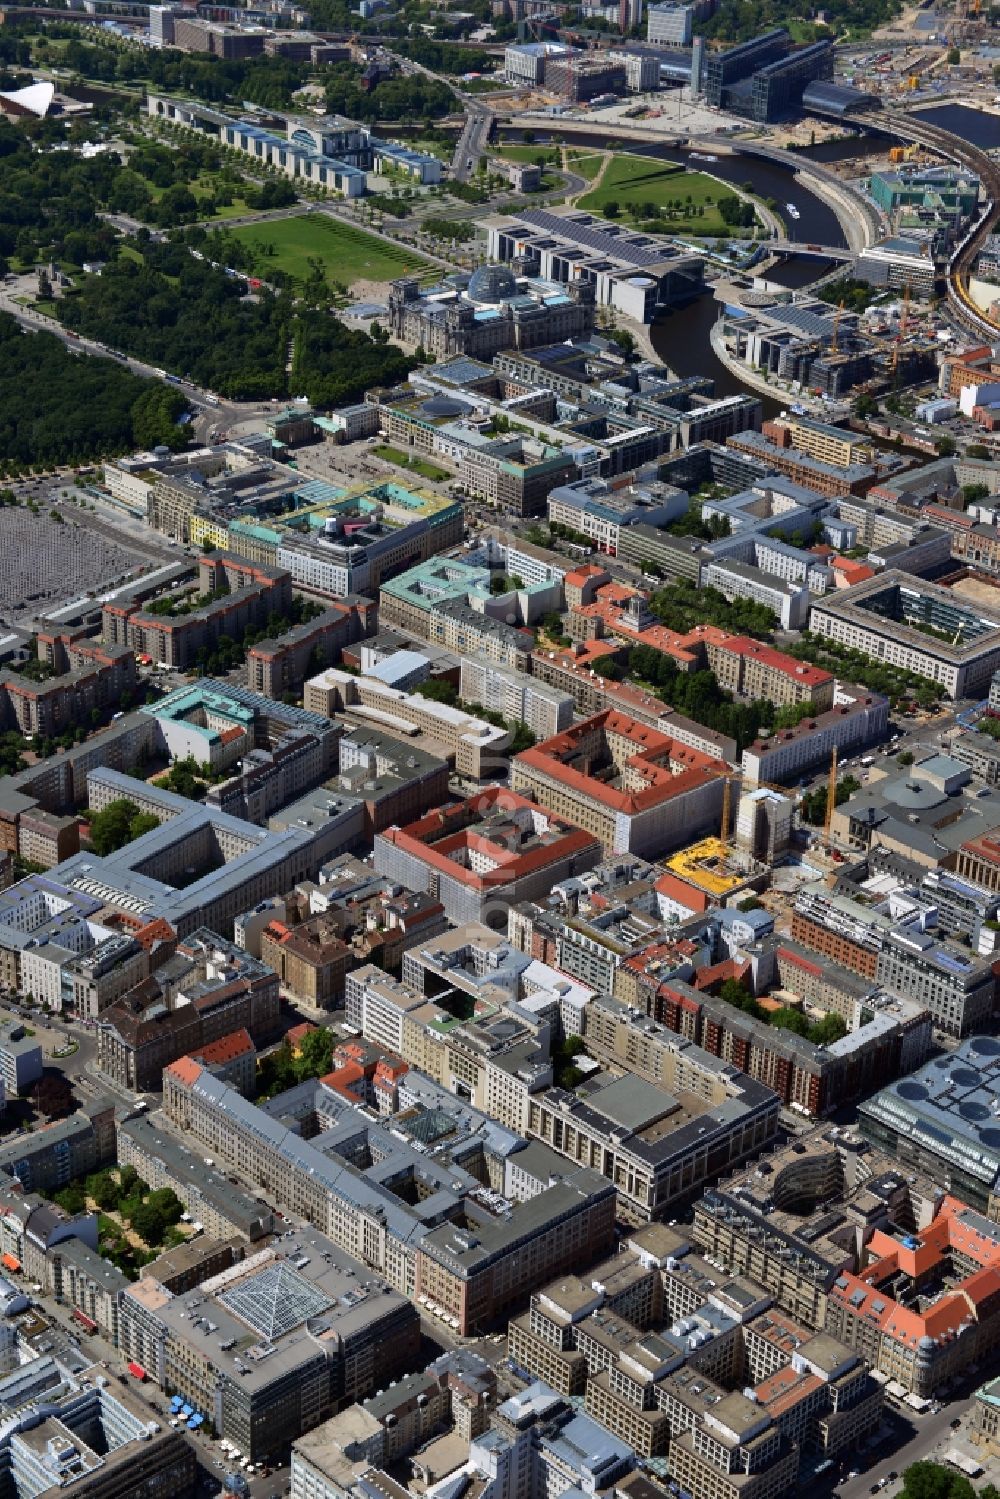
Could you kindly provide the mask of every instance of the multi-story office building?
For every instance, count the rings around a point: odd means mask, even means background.
[[[401,732],[425,734],[446,752],[460,775],[478,779],[491,778],[504,763],[511,735],[504,729],[477,717],[467,711],[426,697],[418,693],[410,694],[388,685],[374,677],[357,676],[332,667],[305,682],[304,701],[308,709],[330,717],[341,711],[350,712],[353,706],[372,713],[376,720],[389,721]]]
[[[504,73],[508,82],[520,86],[536,86],[544,81],[546,67],[549,62],[573,53],[574,49],[557,41],[543,41],[539,42],[511,43],[505,48],[504,61]]]
[[[692,39],[692,27],[696,6],[686,4],[654,3],[647,8],[647,40],[652,43],[674,47],[689,47]]]
[[[722,558],[708,564],[703,573],[704,585],[719,590],[727,599],[744,598],[760,604],[771,611],[783,630],[792,631],[805,627],[811,600],[808,588],[777,577],[751,564],[728,558]]]
[[[581,1165],[599,1161],[601,1170],[617,1185],[619,1214],[631,1221],[645,1221],[663,1214],[670,1206],[696,1194],[704,1183],[772,1140],[777,1127],[779,1102],[772,1090],[738,1073],[730,1077],[697,1047],[675,1042],[665,1060],[661,1086],[627,1075],[594,1090],[582,1101],[556,1087],[529,1099],[528,1134]],[[678,1088],[699,1101],[678,1114],[675,1093]]]
[[[755,38],[726,49],[706,54],[702,77],[703,90],[707,102],[717,108],[728,108],[730,91],[734,85],[749,77],[759,69],[785,55],[791,44],[790,36],[784,28],[775,28]]]
[[[893,1082],[859,1106],[859,1128],[865,1137],[900,1160],[909,1169],[917,1169],[976,1210],[1000,1222],[1000,1132],[995,1125],[1000,1109],[1000,1043],[988,1036],[972,1036],[965,1041],[939,1065],[931,1063],[901,1080]]]
[[[834,50],[832,41],[825,39],[797,49],[758,68],[747,78],[728,88],[727,108],[761,123],[770,123],[802,107],[803,91],[813,82],[833,79]]]
[[[824,462],[843,467],[870,461],[874,451],[871,438],[800,414],[785,412],[770,420],[763,425],[763,436],[780,445],[794,448]]]
[[[848,467],[842,467],[813,457],[805,452],[771,442],[761,432],[745,431],[730,437],[728,445],[732,450],[750,455],[766,465],[767,471],[786,476],[794,482],[820,495],[833,498],[847,493],[865,495],[876,481],[876,470],[869,464],[853,463]]]
[[[293,1439],[330,1416],[339,1403],[365,1397],[393,1373],[403,1373],[417,1358],[420,1336],[417,1310],[402,1294],[370,1280],[359,1295],[365,1270],[313,1229],[300,1229],[292,1242],[280,1241],[187,1291],[173,1295],[151,1275],[126,1289],[120,1300],[120,1343],[124,1354],[161,1387],[180,1393],[220,1436],[232,1441],[252,1461],[276,1457]]]
[[[533,802],[514,792],[493,786],[466,801],[437,809],[408,826],[387,828],[376,836],[374,858],[376,871],[416,891],[425,891],[441,901],[448,919],[458,924],[474,920],[505,929],[510,905],[542,897],[558,882],[589,869],[599,861],[601,851],[598,839],[559,817],[544,815]]]
[[[488,1175],[492,1159],[483,1160],[487,1145],[508,1153],[518,1137],[496,1125],[488,1140],[483,1116],[471,1111],[468,1126],[452,1129],[447,1148],[432,1155],[409,1143],[409,1133],[372,1120],[335,1091],[308,1084],[262,1108],[248,1102],[186,1057],[164,1073],[164,1110],[174,1126],[195,1139],[248,1183],[265,1187],[284,1207],[329,1235],[336,1245],[362,1260],[405,1295],[434,1306],[465,1335],[513,1307],[546,1279],[575,1263],[585,1251],[606,1253],[613,1239],[615,1189],[605,1178],[587,1169],[572,1170],[551,1186],[549,1174],[530,1188],[534,1195],[516,1202],[483,1187],[484,1175],[472,1175],[463,1162]],[[303,1117],[319,1111],[326,1126],[318,1143],[305,1140],[282,1121],[291,1108]],[[429,1214],[424,1204],[425,1188],[436,1203]],[[349,985],[364,978],[364,970],[350,976]]]
[[[608,710],[516,756],[512,762],[511,789],[527,792],[546,809],[594,836],[610,852],[659,853],[691,839],[696,832],[716,826],[721,813],[724,764],[620,714]]]
[[[893,220],[902,209],[937,207],[950,216],[958,215],[962,219],[970,217],[975,211],[980,191],[980,180],[966,170],[949,165],[907,166],[896,170],[879,171],[872,174],[870,188],[872,198]]]
[[[570,285],[578,279],[593,286],[597,304],[615,307],[642,322],[651,322],[659,309],[675,305],[697,294],[703,280],[703,262],[699,257],[682,252],[666,242],[618,228],[609,233],[606,221],[572,210],[524,209],[512,217],[495,217],[483,221],[488,233],[488,255],[493,261],[531,265],[544,278]]]
[[[41,1078],[43,1070],[42,1051],[40,1044],[29,1035],[25,1026],[14,1021],[6,1021],[0,1027],[0,1076],[7,1101],[23,1096]]]
[[[340,770],[332,785],[362,799],[365,818],[365,832],[368,837],[388,826],[406,824],[418,816],[429,806],[441,805],[448,800],[449,767],[446,761],[418,747],[392,737],[378,729],[361,727],[353,730],[340,741]]]
[[[123,797],[164,820],[156,828],[111,855],[77,854],[58,868],[58,899],[67,901],[99,889],[95,910],[115,911],[140,924],[162,918],[178,936],[188,936],[201,925],[227,936],[237,915],[279,890],[291,888],[298,880],[314,877],[324,857],[322,823],[308,828],[291,826],[280,831],[266,830],[119,773],[101,770],[93,772],[88,780],[90,805],[97,809]],[[9,898],[21,887],[3,893]]]
[[[810,631],[850,647],[891,666],[900,667],[938,683],[950,699],[984,694],[1000,662],[1000,614],[971,603],[948,588],[891,570],[814,604],[810,616]]]
[[[154,1420],[148,1406],[100,1372],[72,1372],[53,1356],[35,1357],[0,1380],[0,1398],[7,1414],[0,1440],[0,1464],[9,1493],[21,1496],[57,1493],[71,1487],[78,1499],[159,1499],[166,1494],[192,1493],[196,1484],[196,1458],[194,1448],[181,1432],[168,1430]]]
[[[953,1197],[945,1197],[929,1222],[920,1224],[915,1232],[892,1222],[878,1225],[868,1239],[863,1263],[838,1275],[827,1300],[826,1327],[833,1335],[865,1356],[886,1375],[919,1398],[927,1398],[994,1348],[1000,1325],[1000,1297],[988,1289],[1000,1267],[1000,1231],[996,1222],[978,1214]]]
[[[685,513],[689,503],[687,494],[672,486],[655,485],[614,491],[601,479],[583,479],[553,489],[548,495],[548,521],[567,526],[593,540],[597,549],[616,557],[622,530],[640,522],[654,528],[664,527]]]

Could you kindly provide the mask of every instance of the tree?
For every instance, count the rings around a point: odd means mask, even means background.
[[[86,1210],[86,1199],[83,1187],[77,1182],[73,1182],[53,1194],[53,1199],[59,1207],[72,1216],[83,1214]]]
[[[159,825],[159,820],[153,814],[140,812],[135,803],[125,797],[112,802],[102,811],[96,814],[90,821],[90,843],[95,853],[102,857],[124,846]]]
[[[821,1020],[810,1026],[807,1032],[808,1039],[817,1045],[828,1045],[840,1039],[847,1034],[847,1025],[843,1016],[834,1012],[830,1012]]]
[[[296,1067],[299,1079],[303,1079],[323,1076],[332,1070],[333,1035],[327,1028],[318,1028],[304,1036],[300,1044]]]
[[[438,678],[418,683],[414,690],[416,694],[420,695],[432,701],[453,705],[459,700],[457,690],[452,683],[445,678]]]
[[[166,1187],[150,1192],[145,1203],[160,1213],[168,1227],[180,1221],[184,1211],[184,1205],[172,1188]]]
[[[122,1189],[120,1185],[109,1172],[105,1171],[87,1177],[85,1185],[87,1195],[94,1200],[99,1208],[105,1211],[112,1211],[116,1209],[122,1196]]]
[[[954,456],[957,450],[955,440],[948,436],[943,436],[936,442],[936,450],[939,456],[944,457]]]
[[[140,1177],[136,1169],[131,1164],[119,1168],[119,1181],[123,1195],[128,1196],[137,1193],[143,1197],[149,1190],[145,1183]]]
[[[956,66],[960,64],[961,58],[961,53],[959,47],[951,46],[946,55],[946,60],[949,66]]]
[[[150,1247],[156,1247],[162,1242],[167,1226],[166,1220],[162,1212],[148,1201],[135,1207],[131,1219],[131,1226],[143,1241]]]
[[[71,1111],[75,1101],[71,1084],[63,1074],[56,1072],[45,1072],[31,1090],[31,1097],[34,1107],[48,1118],[63,1117]]]
[[[962,495],[964,503],[968,507],[976,504],[980,501],[990,497],[991,491],[988,485],[984,483],[969,483],[962,486]]]
[[[620,204],[615,200],[607,200],[602,207],[602,213],[604,217],[612,220],[617,219],[620,215]]]

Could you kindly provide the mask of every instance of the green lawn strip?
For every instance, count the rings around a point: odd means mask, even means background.
[[[610,164],[599,187],[580,197],[577,207],[601,214],[606,203],[616,202],[619,207],[618,219],[625,223],[640,223],[650,228],[648,216],[641,211],[647,203],[665,210],[678,199],[681,206],[662,218],[662,232],[675,233],[688,231],[705,235],[727,233],[727,227],[714,206],[718,199],[727,195],[727,187],[705,174],[688,172],[672,167],[653,166],[648,158],[616,157]],[[700,218],[695,211],[700,205],[706,210]]]
[[[375,455],[401,468],[407,469],[428,480],[442,482],[452,478],[451,473],[419,457],[411,457],[404,451],[389,445],[377,445],[372,450]]]
[[[319,258],[332,278],[348,284],[362,278],[382,282],[415,271],[429,270],[429,263],[414,251],[381,240],[352,225],[335,222],[326,217],[297,215],[283,220],[263,220],[258,223],[235,227],[230,233],[255,250],[255,270],[265,278],[269,270],[280,269],[297,279],[305,280],[310,272],[309,259]]]

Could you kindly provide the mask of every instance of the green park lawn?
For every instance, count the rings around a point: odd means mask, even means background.
[[[413,251],[386,242],[352,225],[334,221],[325,215],[298,216],[235,227],[229,232],[254,250],[256,272],[266,278],[269,270],[282,269],[296,279],[306,280],[310,271],[310,258],[323,261],[328,278],[349,285],[360,279],[387,281],[412,272],[432,269],[430,263]]]
[[[451,473],[417,456],[410,457],[405,451],[382,443],[372,449],[374,454],[386,461],[413,472],[426,479],[438,482],[444,482],[452,477]]]
[[[579,199],[577,207],[601,213],[607,203],[616,202],[620,209],[618,220],[627,224],[651,224],[647,204],[663,210],[662,232],[712,235],[730,232],[713,204],[729,190],[713,178],[645,157],[626,154],[617,156],[610,162],[600,186]],[[696,211],[699,206],[705,209],[700,218]],[[680,206],[671,210],[671,204],[678,200]]]

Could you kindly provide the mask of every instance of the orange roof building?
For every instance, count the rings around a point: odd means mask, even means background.
[[[598,838],[608,851],[636,853],[651,857],[690,842],[698,833],[719,827],[726,764],[619,712],[607,709],[518,755],[512,760],[511,783],[513,790],[526,793],[551,812]]]
[[[647,646],[669,656],[681,672],[710,668],[725,688],[745,698],[766,698],[778,704],[808,702],[819,712],[832,706],[834,683],[832,674],[788,655],[750,637],[734,634],[711,624],[699,624],[686,633],[674,632],[654,619],[641,595],[623,585],[613,584],[600,588],[595,602],[571,611],[570,633],[593,642],[609,636],[629,644]]]
[[[926,1396],[1000,1344],[1000,1226],[948,1195],[930,1224],[911,1234],[876,1229],[866,1247],[867,1262],[857,1274],[843,1270],[828,1294],[827,1330],[867,1355],[882,1371],[920,1397]]]
[[[450,922],[484,921],[491,909],[542,898],[560,881],[591,869],[602,856],[599,840],[572,819],[549,815],[514,790],[492,786],[461,802],[438,808],[405,827],[388,828],[374,839],[375,870],[419,892],[434,888]]]

